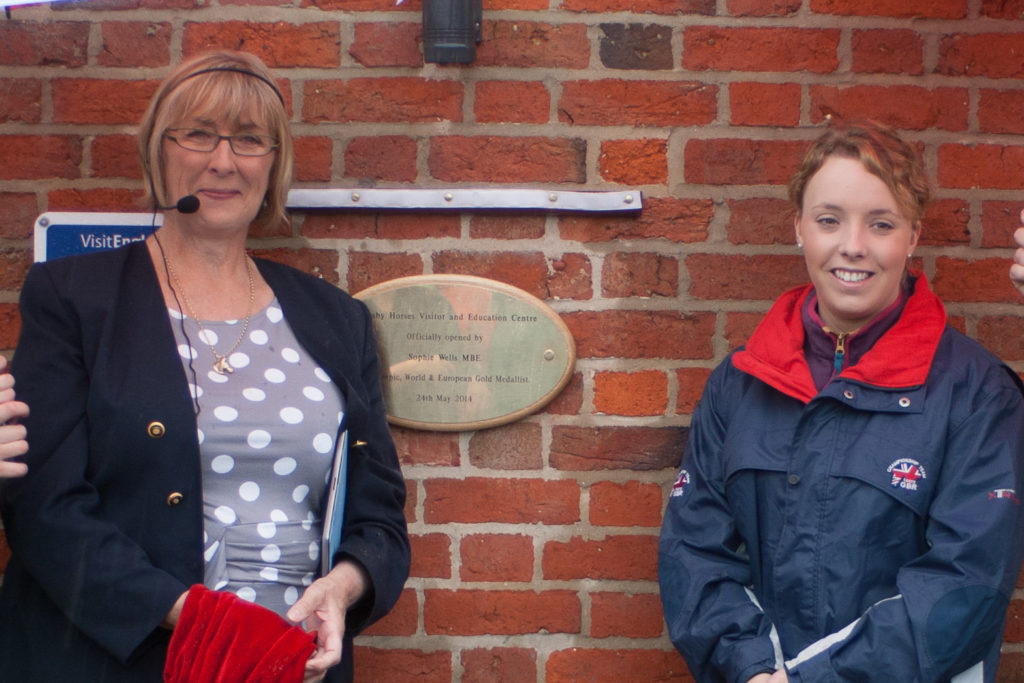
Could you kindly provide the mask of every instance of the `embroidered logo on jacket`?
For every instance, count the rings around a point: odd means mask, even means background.
[[[673,485],[670,495],[672,497],[676,497],[681,495],[684,493],[684,489],[691,481],[690,476],[687,470],[681,470],[677,479]]]
[[[887,470],[892,476],[890,484],[894,487],[901,488],[910,491],[916,491],[918,488],[918,481],[926,478],[926,472],[919,462],[913,459],[907,458],[901,458],[892,463]]]
[[[998,489],[995,489],[987,495],[989,499],[1008,499],[1012,501],[1017,505],[1020,505],[1020,501],[1016,493],[1015,489],[1005,488]]]

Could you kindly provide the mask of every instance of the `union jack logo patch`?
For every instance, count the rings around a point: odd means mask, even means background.
[[[890,484],[895,488],[900,488],[910,491],[917,491],[920,481],[926,478],[925,470],[918,461],[910,458],[901,458],[892,463],[887,469],[891,476]]]
[[[670,495],[672,497],[676,497],[682,495],[684,492],[684,488],[691,482],[690,475],[686,469],[681,470],[677,479],[673,485]]]
[[[994,489],[988,496],[989,499],[1009,499],[1017,505],[1020,505],[1020,501],[1016,493],[1015,489],[1005,488],[998,489]]]

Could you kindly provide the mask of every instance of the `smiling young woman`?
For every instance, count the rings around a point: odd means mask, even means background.
[[[849,334],[854,332],[896,301],[907,274],[907,263],[917,243],[920,230],[919,224],[906,215],[883,181],[865,168],[858,159],[831,155],[810,179],[804,191],[803,205],[795,218],[796,239],[803,251],[810,278],[818,298],[818,311],[825,323],[834,331]]]
[[[917,151],[888,128],[867,123],[833,126],[812,144],[791,184],[797,243],[803,249],[811,283],[782,294],[748,342],[713,371],[694,416],[681,470],[666,510],[659,550],[661,596],[671,637],[699,683],[850,680],[994,682],[1006,611],[1024,554],[1024,510],[1018,502],[1024,479],[1018,449],[1024,441],[1024,388],[1016,374],[975,342],[948,326],[943,305],[930,291],[924,276],[906,266],[919,238],[928,188]]]

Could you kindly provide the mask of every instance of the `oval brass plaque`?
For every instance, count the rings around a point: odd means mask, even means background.
[[[543,301],[518,288],[494,280],[464,275],[426,275],[394,279],[371,287],[355,295],[368,305],[374,320],[382,366],[382,385],[390,423],[438,432],[481,429],[515,421],[543,407],[559,393],[571,377],[575,361],[575,342],[561,318]]]

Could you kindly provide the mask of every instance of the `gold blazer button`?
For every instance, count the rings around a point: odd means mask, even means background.
[[[182,493],[178,492],[173,492],[167,497],[166,501],[168,506],[175,506],[181,503],[184,497]]]
[[[166,430],[164,424],[158,421],[153,421],[148,424],[146,429],[147,433],[151,438],[158,439],[164,437]]]

